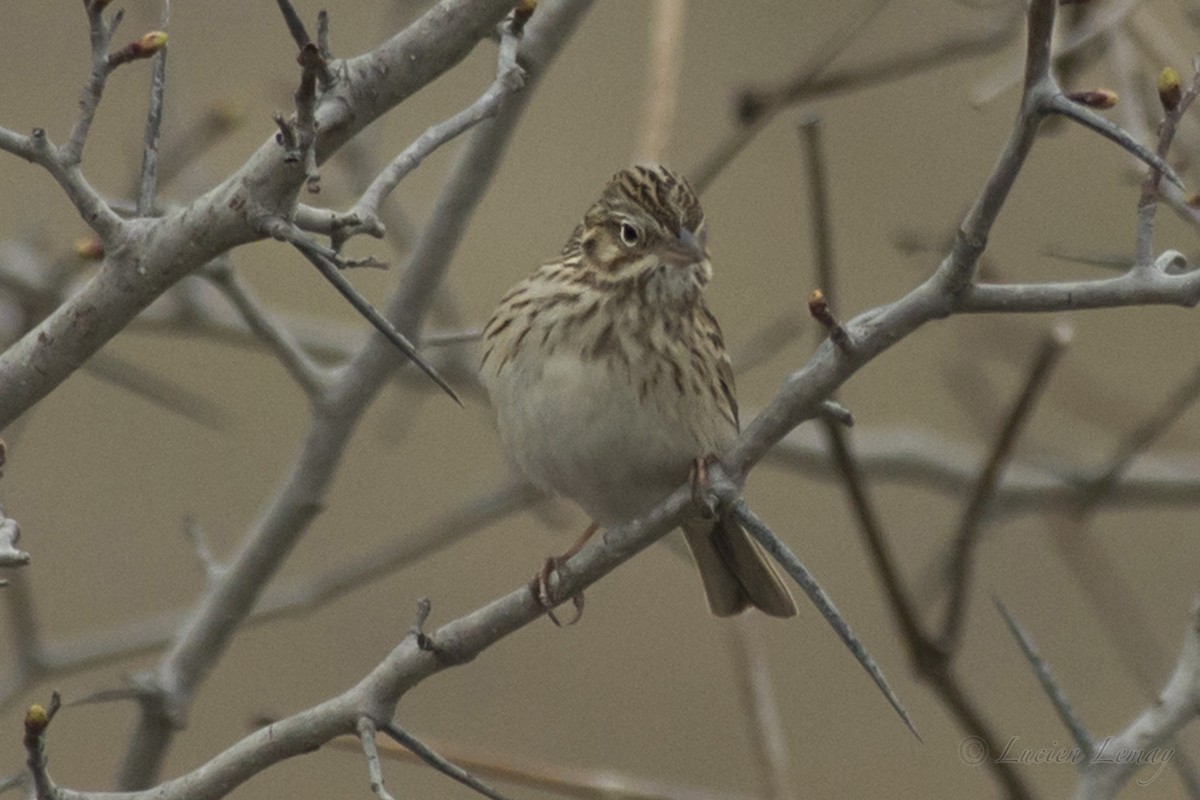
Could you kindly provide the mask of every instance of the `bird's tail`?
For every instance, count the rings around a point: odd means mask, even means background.
[[[684,524],[685,538],[699,569],[710,609],[714,615],[722,617],[734,615],[749,607],[756,607],[770,616],[787,617],[795,615],[797,610],[793,597],[764,553],[733,518],[723,515],[714,521],[698,519]]]

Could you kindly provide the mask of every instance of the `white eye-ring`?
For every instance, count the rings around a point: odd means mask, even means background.
[[[620,228],[620,236],[623,243],[627,246],[631,247],[637,244],[640,239],[640,234],[637,228],[631,222],[622,222]]]

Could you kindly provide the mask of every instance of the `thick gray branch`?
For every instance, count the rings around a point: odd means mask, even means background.
[[[94,279],[0,357],[0,430],[8,425],[63,381],[172,284],[212,258],[236,246],[261,238],[259,220],[271,216],[289,216],[306,177],[302,164],[285,164],[281,150],[272,137],[234,174],[217,187],[180,210],[158,219],[130,221],[125,230],[106,241],[106,258]],[[365,126],[460,61],[511,7],[511,0],[443,0],[421,18],[374,51],[341,64],[344,77],[318,109],[317,158],[322,161]],[[71,194],[72,187],[85,186],[74,167],[54,174]],[[20,138],[7,134],[3,140],[15,150],[23,150]]]

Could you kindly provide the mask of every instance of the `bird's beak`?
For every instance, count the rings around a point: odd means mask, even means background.
[[[674,265],[684,267],[707,261],[708,256],[702,234],[699,238],[690,230],[682,228],[676,240],[670,243],[668,247],[667,260]]]

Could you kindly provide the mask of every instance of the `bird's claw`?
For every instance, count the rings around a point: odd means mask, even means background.
[[[709,466],[717,462],[717,458],[713,453],[697,458],[693,461],[690,469],[689,480],[691,484],[693,502],[704,519],[711,519],[716,516],[716,503],[712,495],[709,491]]]
[[[553,557],[547,559],[535,577],[533,582],[532,591],[535,599],[553,623],[559,627],[564,627],[564,623],[556,616],[554,608],[563,601],[555,596],[550,586],[550,579],[558,570],[560,564],[564,559],[560,557]],[[584,605],[584,596],[582,590],[571,597],[575,612],[573,617],[565,623],[565,627],[576,624],[582,616]]]
[[[533,580],[532,592],[535,599],[556,626],[563,627],[563,624],[554,613],[553,609],[566,599],[556,597],[550,587],[551,576],[558,572],[560,566],[582,550],[585,545],[600,527],[594,521],[582,534],[572,547],[560,556],[547,559]],[[578,622],[582,615],[584,602],[582,590],[571,597],[575,610],[575,615],[566,625],[572,625]]]

